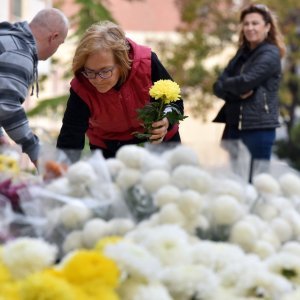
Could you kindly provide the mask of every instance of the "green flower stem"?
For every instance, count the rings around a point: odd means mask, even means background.
[[[163,110],[164,104],[164,99],[161,99],[160,102],[159,113],[158,111],[157,121],[161,120]]]

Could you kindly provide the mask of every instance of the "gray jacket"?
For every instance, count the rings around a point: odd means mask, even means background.
[[[32,161],[37,160],[39,149],[39,143],[38,139],[33,133],[29,126],[27,117],[23,108],[22,104],[27,96],[30,85],[37,81],[37,65],[38,61],[36,45],[34,38],[27,22],[20,22],[13,24],[3,21],[0,25],[0,135],[3,134],[1,127],[5,130],[9,137],[22,147],[22,151],[28,155]]]
[[[243,53],[244,49],[239,49],[234,57],[230,62],[227,67],[217,80],[213,87],[215,95],[225,100],[225,104],[214,120],[216,122],[221,122],[230,123],[231,119],[234,118],[234,123],[238,122],[239,129],[251,129],[274,128],[279,126],[278,116],[279,112],[279,108],[278,93],[281,75],[281,63],[279,50],[277,46],[264,42],[255,49],[241,66],[241,62],[240,57]],[[239,96],[253,90],[252,95],[246,99],[241,99]],[[237,68],[239,71],[238,75],[236,72]]]

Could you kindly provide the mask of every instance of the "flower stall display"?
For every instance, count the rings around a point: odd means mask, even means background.
[[[153,300],[236,300],[258,299],[273,300],[297,300],[300,293],[300,212],[299,173],[290,169],[277,175],[262,173],[253,177],[253,185],[232,174],[218,173],[201,166],[196,154],[186,145],[178,145],[160,152],[150,151],[148,147],[130,145],[121,147],[115,158],[104,160],[100,152],[68,166],[55,176],[43,181],[42,185],[34,185],[19,191],[23,213],[17,216],[6,206],[6,213],[1,212],[1,224],[8,224],[15,218],[35,229],[31,237],[19,235],[4,242],[0,249],[0,299],[50,300],[54,299]]]

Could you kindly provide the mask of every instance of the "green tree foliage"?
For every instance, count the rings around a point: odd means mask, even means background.
[[[104,20],[110,20],[116,22],[107,7],[108,7],[109,1],[101,0],[75,0],[76,3],[80,5],[80,9],[78,13],[71,18],[71,22],[73,20],[77,29],[75,32],[75,37],[81,37],[87,28],[94,23]]]

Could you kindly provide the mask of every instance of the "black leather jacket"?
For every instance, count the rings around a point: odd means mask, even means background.
[[[227,124],[236,125],[241,129],[251,129],[274,128],[279,126],[278,116],[279,112],[278,105],[279,107],[278,93],[281,75],[281,63],[279,50],[277,46],[264,42],[251,51],[246,48],[239,49],[236,54],[214,84],[213,89],[215,95],[226,101],[213,122],[222,122]],[[252,95],[245,99],[241,99],[240,96],[252,90]]]

